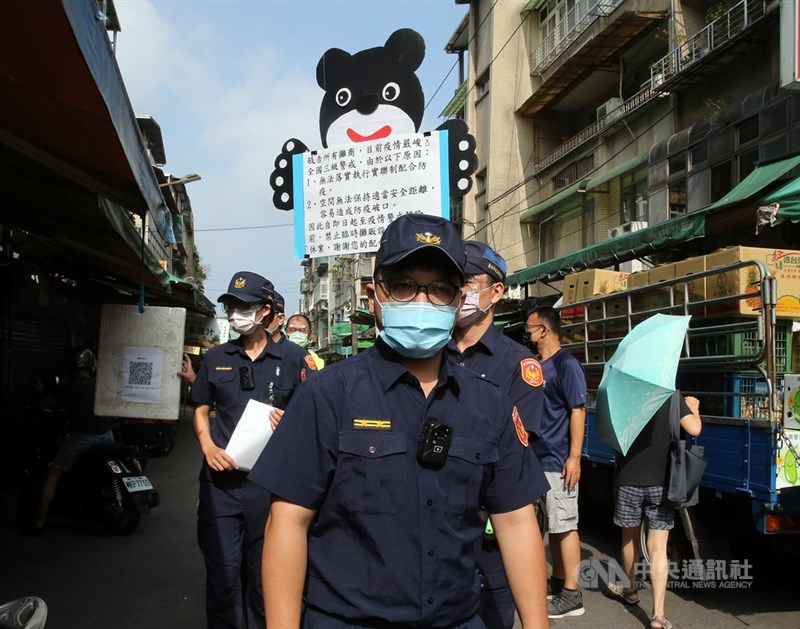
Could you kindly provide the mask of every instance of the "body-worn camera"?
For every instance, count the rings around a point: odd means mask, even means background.
[[[452,438],[452,427],[441,423],[436,418],[429,418],[424,425],[422,431],[418,444],[417,451],[417,458],[420,463],[431,466],[439,466],[443,465],[447,457]]]
[[[253,370],[251,365],[247,365],[239,368],[240,386],[241,390],[248,391],[253,390],[255,386],[253,374]]]

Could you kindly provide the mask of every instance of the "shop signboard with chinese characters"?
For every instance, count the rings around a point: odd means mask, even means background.
[[[294,193],[295,203],[295,252],[297,258],[328,256],[377,251],[384,228],[398,216],[413,212],[449,216],[447,131],[434,131],[304,153],[294,156],[294,171],[303,173],[302,179],[297,179]]]

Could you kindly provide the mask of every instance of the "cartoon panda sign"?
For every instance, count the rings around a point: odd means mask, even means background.
[[[448,120],[433,131],[420,133],[424,110],[424,94],[416,73],[425,56],[425,44],[421,35],[409,28],[393,32],[384,45],[351,54],[335,47],[323,53],[316,70],[317,82],[324,91],[319,117],[322,151],[312,151],[302,142],[293,138],[285,141],[270,178],[275,208],[295,211],[295,244],[298,257],[375,251],[384,226],[399,215],[411,211],[449,216],[449,200],[461,198],[472,186],[471,177],[477,167],[475,141],[462,120]]]

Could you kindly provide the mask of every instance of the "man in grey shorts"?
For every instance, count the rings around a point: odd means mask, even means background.
[[[541,425],[541,438],[533,442],[534,450],[540,460],[551,488],[544,500],[553,569],[548,584],[548,592],[554,596],[548,603],[548,617],[555,618],[583,615],[585,611],[577,581],[580,558],[580,540],[578,534],[578,483],[580,478],[581,452],[585,431],[586,382],[582,367],[576,358],[560,347],[560,317],[552,307],[542,307],[531,310],[526,320],[526,332],[540,356],[545,381],[544,394],[544,409]]]

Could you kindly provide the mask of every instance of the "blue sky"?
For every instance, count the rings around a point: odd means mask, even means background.
[[[295,136],[312,148],[322,148],[318,124],[322,92],[315,80],[316,63],[327,49],[337,47],[352,53],[383,44],[395,29],[414,28],[426,39],[426,56],[418,72],[428,105],[421,130],[434,129],[441,121],[438,116],[458,86],[456,58],[443,50],[468,8],[449,0],[115,0],[122,31],[118,37],[117,58],[135,113],[152,116],[161,126],[167,160],[164,170],[178,177],[196,171],[203,179],[187,185],[195,219],[196,241],[203,263],[211,266],[205,294],[214,302],[237,270],[252,270],[267,276],[286,299],[288,313],[298,309],[302,271],[292,249],[292,213],[274,209],[268,178],[284,140]],[[243,231],[228,228],[271,226]]]

